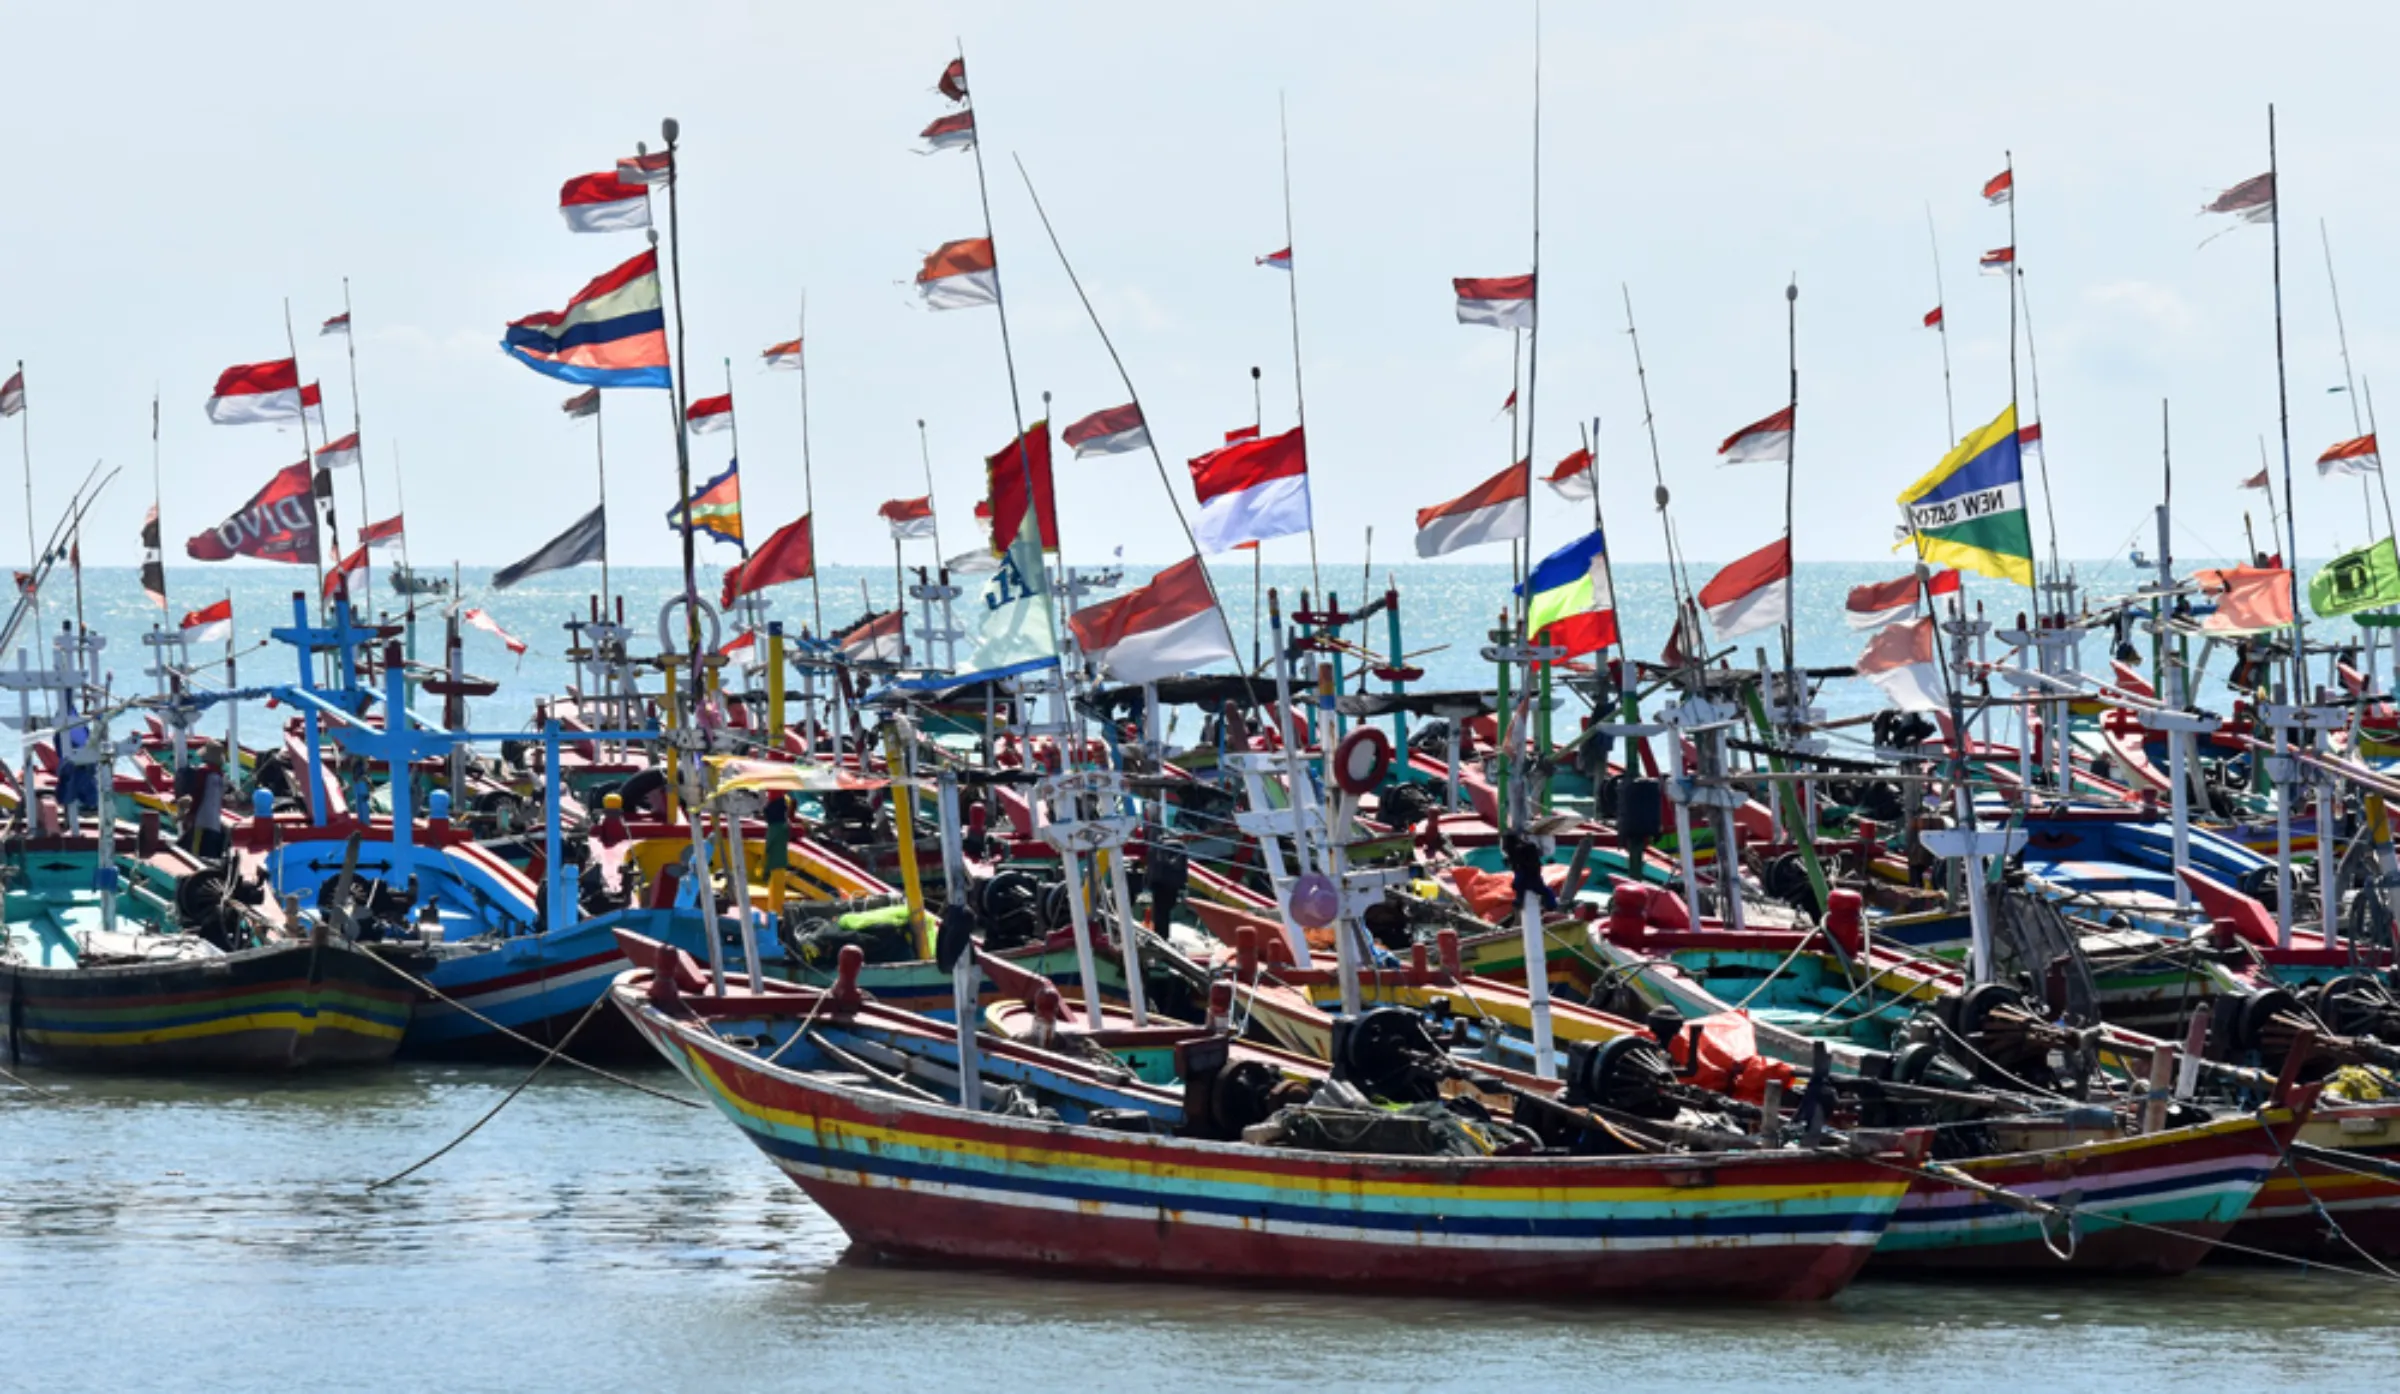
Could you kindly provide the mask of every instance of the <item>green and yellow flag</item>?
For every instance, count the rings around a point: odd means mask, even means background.
[[[2034,583],[2033,550],[2025,503],[2019,434],[2013,405],[1988,425],[1967,435],[1933,470],[1901,494],[1898,501],[1908,510],[1920,559],[2030,586]]]
[[[2400,605],[2400,551],[2390,537],[2368,546],[2340,555],[2323,567],[2311,580],[2309,587],[2310,608],[2319,617],[2337,617],[2372,608]]]

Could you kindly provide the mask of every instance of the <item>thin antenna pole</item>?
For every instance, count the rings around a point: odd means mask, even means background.
[[[928,505],[933,523],[933,537],[937,567],[943,562],[945,556],[940,539],[939,528],[940,509],[934,506],[933,478],[931,473],[929,445],[926,420],[920,417],[916,422],[920,437],[921,458]]]
[[[822,607],[821,585],[818,574],[821,569],[815,556],[813,470],[810,446],[808,382],[808,364],[810,356],[805,327],[806,313],[806,292],[804,288],[801,301],[798,326],[801,345],[801,359],[799,371],[799,388],[803,453],[804,497],[808,514],[811,562],[810,577],[816,639],[826,638]]]
[[[2041,421],[2041,403],[2039,387],[2038,358],[2034,328],[2031,319],[2029,289],[2021,269],[2015,274],[2016,294],[2011,300],[2021,302],[2024,321],[2023,332],[2033,413],[2037,426]],[[2042,487],[2051,568],[2054,579],[2063,578],[2063,567],[2059,556],[2053,494],[2047,469],[2049,448],[2045,433],[2037,456]],[[2012,405],[2015,400],[2012,381]]]
[[[1094,329],[1103,344],[1144,427],[1144,437],[1154,461],[1163,492],[1187,538],[1192,557],[1200,563],[1200,571],[1225,632],[1230,653],[1238,654],[1238,645],[1189,521],[1180,505],[1153,431],[1149,429],[1137,390],[1099,315],[1081,284],[1020,156],[1011,155],[1045,232]]]
[[[606,486],[604,420],[605,391],[595,391],[594,418],[596,479],[602,520],[600,560],[602,567],[602,618],[607,621],[614,615],[611,606],[611,574],[606,523]]]
[[[151,549],[157,554],[160,566],[160,589],[157,604],[162,611],[171,613],[165,579],[163,542],[164,534],[162,471],[161,462],[161,418],[160,395],[158,387],[154,384],[152,436],[153,450],[153,533],[160,545]]]
[[[1655,429],[1655,418],[1647,388],[1647,378],[1631,304],[1629,287],[1621,285],[1627,320],[1627,332],[1632,348],[1643,409],[1644,428],[1648,438],[1654,479],[1654,503],[1660,519],[1670,573],[1670,587],[1676,601],[1677,624],[1680,624],[1689,595],[1688,577],[1683,574],[1672,527],[1667,514],[1669,495],[1663,479],[1663,467]]]
[[[2387,475],[2381,466],[2379,457],[2378,467],[2374,472],[2375,479],[2384,499],[2388,533],[2392,527],[2391,503]],[[2376,425],[2371,392],[2371,382],[2362,379],[2361,386],[2365,399],[2365,426],[2367,435],[2375,435]]]
[[[1785,534],[1787,567],[1785,615],[1781,626],[1786,674],[1786,694],[1794,728],[1802,724],[1806,706],[1805,695],[1799,688],[1796,661],[1796,561],[1795,514],[1798,375],[1796,349],[1796,307],[1798,295],[1795,270],[1787,284],[1787,363],[1789,378],[1789,411],[1793,429],[1787,441],[1787,473]]]
[[[1286,250],[1290,252],[1292,265],[1287,270],[1287,287],[1292,344],[1296,423],[1305,442],[1305,397],[1303,384],[1300,322],[1297,301],[1297,268],[1299,263],[1294,238],[1289,150],[1288,111],[1284,94],[1279,90],[1278,103]],[[1312,480],[1309,485],[1311,499],[1309,537],[1313,592],[1321,597],[1322,591],[1314,517]]]
[[[405,519],[405,493],[399,445],[396,437],[392,442],[393,464],[395,478],[396,500],[400,514]],[[400,539],[402,566],[413,574],[413,563],[409,550],[408,534],[404,526]],[[408,612],[413,614],[415,606],[415,595],[413,590],[408,597]],[[603,555],[605,568],[605,549]]]
[[[2292,702],[2305,704],[2309,699],[2304,617],[2299,579],[2299,552],[2296,539],[2296,496],[2293,492],[2281,274],[2280,212],[2282,197],[2279,178],[2274,104],[2267,105],[2267,130],[2270,160],[2270,191],[2271,263],[2282,471],[2284,479],[2287,568],[2292,579],[2294,626]]]
[[[1533,324],[1520,412],[1524,426],[1522,448],[1508,464],[1521,470],[1525,517],[1525,535],[1520,542],[1521,562],[1515,596],[1520,630],[1530,612],[1530,575],[1534,550],[1531,459],[1535,438],[1539,350],[1542,338],[1539,316],[1541,288],[1540,266],[1541,120],[1541,8],[1538,0],[1533,7],[1531,234],[1531,259]],[[1547,716],[1542,719],[1542,730],[1547,731]]]
[[[16,360],[16,377],[25,403],[19,407],[21,449],[26,505],[26,531],[28,543],[27,575],[40,576],[40,546],[36,534],[33,482],[30,454],[30,394],[24,391],[25,361]],[[37,633],[42,627],[38,584],[31,593],[31,608]]]
[[[373,522],[366,466],[363,450],[363,410],[360,402],[356,344],[356,329],[352,309],[349,278],[345,275],[343,279],[344,307],[344,334],[353,409],[353,433],[359,440],[358,481],[361,513],[359,522],[362,531]],[[372,606],[372,549],[362,543],[364,558],[362,565],[362,586]],[[402,514],[403,528],[405,533],[405,518]]]
[[[305,406],[302,402],[300,409],[299,422],[303,445],[303,461],[309,464],[312,489],[311,513],[313,518],[317,509],[315,481],[317,473]],[[337,514],[329,487],[323,502],[323,515],[330,532],[331,547],[338,563],[342,550]],[[304,395],[306,388],[305,375],[298,371],[296,344],[287,295],[283,301],[287,335],[287,348],[293,363],[299,392]],[[315,570],[319,611],[325,613],[323,549],[319,547]]]
[[[1254,539],[1248,546],[1253,555],[1253,653],[1251,670],[1254,674],[1263,668],[1263,650],[1261,636],[1263,632],[1263,543]],[[1263,409],[1261,393],[1261,369],[1254,364],[1250,370],[1253,387],[1254,409],[1254,436],[1263,434]]]
[[[688,361],[681,290],[679,212],[680,164],[678,156],[679,122],[671,117],[662,120],[661,131],[668,156],[666,178],[668,213],[669,272],[671,278],[674,325],[672,389],[669,395],[675,443],[686,622],[686,638],[690,670],[690,698],[694,713],[704,710],[702,681],[703,661],[699,617],[700,600],[696,578],[696,534],[691,503],[692,486],[688,429]]]
[[[1027,509],[1033,520],[1038,544],[1042,541],[1040,501],[1025,435],[1025,428],[991,214],[979,116],[979,105],[973,98],[974,87],[970,81],[967,107],[978,113],[974,140],[969,144],[974,157],[986,242],[992,246],[994,296],[1017,440],[1017,449]],[[1058,607],[1055,598],[1045,609],[1051,651],[1060,652]],[[1047,540],[1055,545],[1064,572],[1063,538],[1054,535]],[[1003,553],[1014,545],[1014,537],[1001,540]],[[958,46],[959,60],[964,69],[963,41]],[[1064,672],[1062,667],[1061,680],[1063,694]]]
[[[1944,453],[1957,443],[1951,359],[1947,339],[1946,295],[1943,287],[1942,268],[1936,228],[1929,199],[1925,208],[1937,295],[1936,308],[1936,326],[1942,357],[1946,428]]]
[[[2271,541],[2282,528],[2281,516],[2276,503],[2269,454],[2263,433],[2258,438],[2261,473],[2270,513],[2270,525],[2269,532]]]
[[[2357,382],[2354,377],[2326,220],[2320,217],[2320,234],[2345,380],[2344,390],[2353,418],[2353,435],[2370,434],[2362,422]],[[2366,478],[2361,474],[2362,501],[2366,504],[2371,534],[2374,496]],[[2387,533],[2394,528],[2387,483],[2383,487]],[[2379,484],[2384,481],[2380,465],[2374,473]]]

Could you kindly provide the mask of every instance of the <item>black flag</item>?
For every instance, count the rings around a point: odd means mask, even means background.
[[[606,534],[603,505],[594,509],[561,534],[530,555],[494,574],[492,584],[495,589],[506,589],[527,577],[600,559],[604,555]]]

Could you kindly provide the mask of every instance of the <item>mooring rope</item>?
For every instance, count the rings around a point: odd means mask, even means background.
[[[608,1000],[605,994],[593,1001],[557,1045],[546,1052],[523,1079],[471,1125],[437,1150],[393,1175],[367,1185],[367,1191],[374,1192],[402,1180],[429,1165],[462,1144],[499,1114],[542,1074],[553,1060],[560,1057],[583,1027]]]

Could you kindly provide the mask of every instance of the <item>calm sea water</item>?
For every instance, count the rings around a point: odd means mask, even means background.
[[[1802,1309],[1614,1308],[1051,1281],[1006,1274],[890,1268],[846,1259],[841,1233],[718,1118],[581,1077],[546,1076],[472,1140],[409,1180],[371,1194],[365,1183],[415,1162],[482,1114],[522,1077],[519,1070],[411,1067],[361,1078],[167,1083],[40,1076],[63,1100],[0,1089],[0,1387],[16,1390],[598,1390],[1158,1389],[1328,1388],[1942,1390],[2372,1387],[2400,1351],[2400,1287],[2295,1271],[2214,1268],[2166,1282],[1963,1284],[1862,1282],[1828,1305]]]
[[[1228,1389],[1278,1386],[1823,1390],[1871,1385],[1926,1392],[2027,1384],[2058,1392],[2171,1387],[2348,1388],[2383,1379],[2400,1350],[2400,1285],[2285,1269],[2215,1269],[2161,1283],[1860,1284],[1831,1304],[1800,1310],[1591,1308],[1072,1282],[880,1267],[846,1260],[841,1233],[716,1117],[562,1071],[546,1076],[458,1150],[384,1192],[366,1188],[453,1138],[522,1079],[520,1070],[408,1067],[360,1076],[176,1083],[37,1075],[59,1098],[0,1086],[0,1390],[629,1390],[724,1393],[757,1389]],[[1471,648],[1505,581],[1498,568],[1397,567],[1408,644],[1441,685],[1488,682]],[[548,577],[516,592],[468,596],[535,645],[520,667],[482,635],[469,638],[471,666],[508,682],[488,720],[513,724],[563,677],[561,621],[582,608],[583,587]],[[1844,590],[1899,571],[1874,565],[1802,569],[1800,644],[1807,663],[1845,662],[1858,646],[1838,614]],[[286,575],[228,568],[209,592],[179,572],[177,612],[232,588],[248,642],[290,610]],[[142,682],[133,635],[150,615],[127,572],[87,576],[87,613],[115,635],[119,687]],[[1635,648],[1652,652],[1664,636],[1664,571],[1631,567],[1618,584]],[[858,614],[857,588],[888,598],[891,573],[841,569],[828,576],[827,617]],[[620,582],[650,614],[674,583],[665,571],[636,571]],[[1246,628],[1248,569],[1226,569],[1226,602]],[[1267,582],[1298,591],[1305,568],[1270,568]],[[807,609],[802,586],[778,610],[796,625]],[[1864,689],[1828,704],[1866,706]]]

